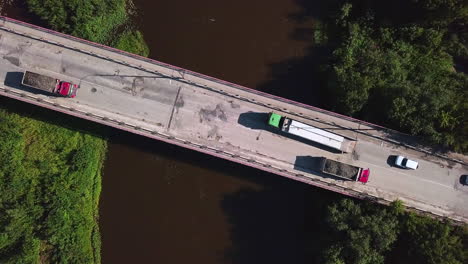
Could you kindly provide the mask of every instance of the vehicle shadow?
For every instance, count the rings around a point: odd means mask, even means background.
[[[245,113],[241,113],[239,116],[238,120],[238,124],[239,124],[248,128],[256,130],[265,130],[273,132],[275,129],[267,124],[268,120],[269,113],[257,112],[247,112]]]
[[[396,159],[397,155],[390,155],[387,159],[387,165],[391,166],[389,167],[394,167],[394,166]]]
[[[459,178],[459,183],[462,185],[468,185],[468,175],[461,175]]]
[[[7,72],[6,76],[5,77],[4,84],[5,86],[24,91],[36,94],[40,94],[48,96],[52,96],[56,96],[52,94],[45,91],[44,91],[23,85],[21,84],[22,80],[24,73],[25,72]]]
[[[4,82],[4,85],[13,88],[18,89],[22,89],[24,86],[21,84],[22,78],[24,74],[23,72],[7,72],[6,75]]]

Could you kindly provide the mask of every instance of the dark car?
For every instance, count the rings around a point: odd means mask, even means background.
[[[468,185],[468,175],[462,175],[460,178],[460,183],[463,185]]]

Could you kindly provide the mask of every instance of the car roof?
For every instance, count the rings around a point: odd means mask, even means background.
[[[400,164],[401,164],[404,158],[403,156],[399,155],[396,157],[396,162]]]
[[[418,165],[418,162],[408,159],[407,159],[406,163],[406,167],[414,169],[417,169]]]

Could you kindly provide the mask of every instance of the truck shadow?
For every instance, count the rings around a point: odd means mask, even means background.
[[[468,175],[461,175],[459,178],[459,183],[462,185],[467,185]]]
[[[4,84],[6,87],[10,87],[16,89],[36,94],[41,94],[47,96],[52,96],[56,96],[52,94],[38,89],[35,89],[31,87],[25,86],[21,84],[24,73],[25,72],[7,72],[6,76],[5,77]]]
[[[296,159],[294,163],[294,169],[300,171],[319,176],[323,178],[328,178],[342,181],[342,179],[323,173],[320,170],[321,165],[322,157],[302,156],[296,156]]]
[[[240,114],[238,120],[238,124],[251,129],[258,130],[263,130],[268,131],[274,134],[282,136],[314,147],[327,151],[338,154],[343,153],[340,151],[321,144],[316,143],[307,139],[294,135],[289,134],[269,125],[268,124],[269,113],[259,112],[247,112]]]
[[[387,165],[391,166],[389,167],[394,167],[397,155],[390,155],[387,159]]]
[[[265,130],[272,131],[272,133],[275,129],[267,124],[269,115],[268,113],[258,112],[248,112],[244,113],[239,114],[238,123],[239,124],[248,128],[256,130]]]

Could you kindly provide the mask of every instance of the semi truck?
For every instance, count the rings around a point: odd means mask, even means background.
[[[323,130],[308,124],[303,123],[281,115],[274,113],[269,114],[268,124],[286,133],[300,137],[329,147],[344,152],[352,152],[356,143],[355,141],[346,139],[345,137]]]
[[[40,74],[28,71],[25,71],[22,80],[22,84],[30,87],[65,97],[74,98],[79,87],[75,84]]]
[[[320,164],[320,171],[327,174],[347,180],[354,181],[362,182],[363,183],[367,183],[370,175],[370,169],[365,169],[340,162],[322,157]]]

